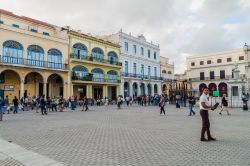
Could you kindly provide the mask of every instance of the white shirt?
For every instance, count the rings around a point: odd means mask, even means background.
[[[200,96],[199,103],[200,110],[204,109],[202,110],[208,110],[208,108],[204,108],[201,103],[204,102],[205,102],[206,105],[209,106],[209,103],[207,95],[206,95],[204,93]]]

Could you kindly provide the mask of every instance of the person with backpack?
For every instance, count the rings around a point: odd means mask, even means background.
[[[228,101],[226,99],[226,94],[223,94],[223,96],[221,102],[221,110],[219,114],[222,115],[222,111],[226,111],[227,113],[227,115],[231,115],[229,112],[228,107],[227,109],[228,105]]]

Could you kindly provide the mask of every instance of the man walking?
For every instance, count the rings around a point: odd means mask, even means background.
[[[203,94],[200,97],[199,103],[200,109],[200,113],[202,120],[202,125],[201,136],[200,141],[215,141],[216,139],[211,136],[210,131],[210,126],[208,110],[210,109],[212,110],[216,109],[212,106],[209,106],[208,96],[207,96],[209,93],[209,91],[207,87],[206,86],[203,90]],[[205,138],[205,132],[207,132],[207,135],[208,139]]]
[[[18,98],[17,100],[16,95],[13,100],[14,108],[13,114],[19,113],[18,112],[18,110],[17,112],[18,108]]]
[[[163,113],[165,116],[165,109],[164,111],[165,103],[165,98],[163,94],[162,93],[160,100],[159,107],[160,105],[160,115]]]
[[[192,114],[195,115],[195,112],[193,110],[193,105],[195,104],[195,100],[193,96],[189,96],[188,98],[189,106],[189,112],[190,110],[189,116],[192,116]]]

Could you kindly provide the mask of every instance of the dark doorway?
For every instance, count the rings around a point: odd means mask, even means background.
[[[93,87],[93,91],[94,95],[93,94],[94,99],[101,99],[103,96],[103,87]]]

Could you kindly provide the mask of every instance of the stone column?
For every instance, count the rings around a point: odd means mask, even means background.
[[[140,96],[141,96],[141,91],[140,84],[141,83],[137,82],[137,97]]]
[[[46,98],[47,96],[47,83],[44,83],[43,86],[43,96],[44,94]]]
[[[132,96],[132,82],[130,80],[129,85],[129,96]]]
[[[92,91],[92,85],[87,85],[87,90],[86,88],[87,92],[87,98],[93,98]]]
[[[63,86],[63,97],[67,99],[68,99],[69,95],[68,97],[68,82],[65,82]]]
[[[21,79],[20,88],[20,98],[24,97],[24,81],[25,80]]]
[[[121,95],[121,90],[120,92],[121,88],[122,87],[119,87],[123,85],[119,85],[115,88],[117,88],[117,93],[116,97],[119,97],[117,96]]]
[[[108,91],[107,87],[108,89],[107,85],[104,85],[103,88],[103,98],[108,97],[108,96],[107,89]]]
[[[120,92],[121,93],[117,95],[120,95],[124,96],[124,79],[121,79]]]

